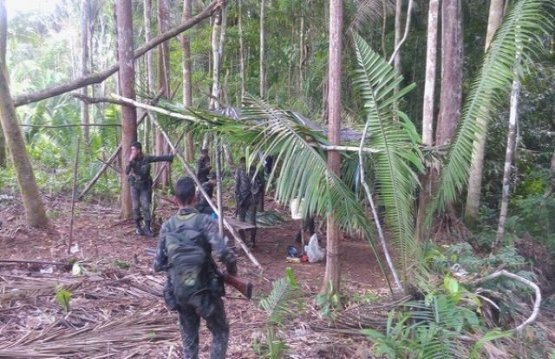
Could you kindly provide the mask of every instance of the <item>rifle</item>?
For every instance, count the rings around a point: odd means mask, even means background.
[[[243,280],[237,276],[232,275],[226,272],[217,271],[217,274],[223,279],[224,283],[234,288],[242,294],[249,300],[252,298],[253,287],[253,283]],[[147,254],[154,257],[156,252],[155,248],[147,248],[145,250]]]

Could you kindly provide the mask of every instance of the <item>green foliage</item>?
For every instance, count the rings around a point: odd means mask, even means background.
[[[407,263],[409,258],[413,258],[416,251],[414,244],[414,227],[413,222],[414,202],[413,197],[418,182],[417,173],[413,169],[422,170],[422,157],[416,145],[418,136],[414,128],[403,113],[392,111],[393,105],[415,86],[406,87],[396,91],[402,81],[402,77],[383,59],[379,55],[372,51],[366,42],[359,36],[354,34],[358,65],[356,85],[359,87],[364,104],[365,115],[367,120],[368,142],[371,147],[380,151],[372,156],[379,197],[386,209],[385,216],[386,222],[394,235],[395,241],[400,251],[403,275],[406,275]],[[400,120],[396,121],[397,115]]]
[[[333,286],[331,282],[326,284],[326,288],[325,292],[318,294],[315,299],[315,304],[319,309],[321,315],[331,320],[336,309],[340,309],[342,303],[342,299],[340,293],[334,290]]]
[[[287,347],[286,343],[281,339],[277,333],[278,329],[283,326],[285,321],[292,317],[297,316],[302,312],[302,302],[300,298],[301,292],[295,274],[289,266],[286,270],[286,276],[273,282],[270,294],[266,297],[261,299],[259,303],[260,307],[266,312],[267,316],[266,324],[264,330],[265,342],[261,343],[256,341],[253,344],[253,348],[259,356],[267,358],[281,358]]]
[[[453,201],[466,185],[473,148],[473,142],[477,132],[486,132],[486,127],[482,126],[478,119],[490,120],[494,111],[505,99],[513,79],[513,70],[517,48],[515,39],[528,39],[528,41],[519,41],[521,56],[527,63],[538,49],[542,47],[542,35],[550,33],[553,25],[550,13],[545,7],[553,8],[554,1],[524,0],[515,3],[498,31],[487,52],[481,69],[473,84],[464,106],[459,128],[450,148],[440,181],[439,191],[433,209],[442,209],[445,203]]]
[[[62,287],[60,287],[56,289],[55,299],[57,303],[61,306],[64,311],[64,312],[68,313],[70,309],[70,302],[72,295],[73,294]]]

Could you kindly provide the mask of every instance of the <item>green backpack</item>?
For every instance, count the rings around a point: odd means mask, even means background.
[[[176,227],[174,231],[164,232],[169,268],[168,273],[172,282],[174,295],[178,303],[190,303],[192,297],[209,290],[211,281],[215,273],[214,268],[215,264],[211,255],[210,245],[205,236],[195,228],[184,224]]]

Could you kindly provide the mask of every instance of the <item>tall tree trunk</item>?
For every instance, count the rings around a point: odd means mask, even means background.
[[[329,55],[328,78],[328,115],[328,126],[329,140],[332,145],[340,145],[341,105],[341,90],[342,70],[341,55],[342,51],[343,21],[343,9],[342,0],[330,0]],[[327,232],[326,265],[322,292],[334,293],[339,291],[340,281],[340,260],[339,255],[341,234],[332,212],[327,217]],[[328,164],[329,170],[339,175],[340,167],[340,154],[336,151],[328,151]]]
[[[223,10],[219,10],[213,14],[212,35],[211,41],[213,62],[212,71],[212,79],[211,96],[209,106],[209,110],[215,110],[220,108],[220,90],[221,92],[220,75],[221,51],[222,51],[220,38],[222,29],[222,22]]]
[[[443,145],[449,143],[455,133],[458,121],[460,117],[462,98],[463,52],[461,0],[443,0],[442,9],[442,60],[441,79],[440,106],[436,131],[436,145]]]
[[[15,109],[10,92],[6,61],[7,25],[7,16],[5,4],[5,0],[0,0],[0,120],[7,146],[10,150],[12,161],[16,172],[17,180],[21,195],[26,217],[26,223],[33,227],[44,227],[48,224],[48,220],[41,199],[39,190],[35,180],[33,169],[27,154],[24,140],[19,128]]]
[[[241,94],[240,98],[242,103],[246,90],[245,83],[245,54],[244,39],[242,23],[242,0],[237,0],[238,14],[238,20],[239,42],[239,51],[240,73],[240,82]]]
[[[265,71],[265,0],[261,0],[260,5],[260,31],[259,38],[260,42],[259,65],[259,95],[262,99],[265,95],[265,90],[266,86],[265,77],[266,76]]]
[[[143,7],[143,18],[145,30],[145,42],[148,43],[152,38],[152,0],[144,0]],[[155,71],[152,56],[152,52],[148,51],[145,55],[146,83],[148,93],[153,92],[155,79],[154,78]],[[143,149],[146,153],[150,153],[151,125],[148,115],[143,124],[144,128],[143,135],[144,133],[143,142]]]
[[[483,169],[486,141],[486,132],[477,135],[474,144],[474,148],[471,165],[469,173],[469,179],[465,211],[465,219],[470,225],[477,221],[479,212]],[[504,0],[491,0],[490,5],[486,38],[485,51],[488,49],[495,33],[499,27],[502,21],[504,8]],[[478,118],[478,123],[480,127],[485,128],[485,120],[482,118]]]
[[[402,0],[396,0],[395,13],[395,31],[394,44],[394,48],[397,48],[401,40],[403,31],[402,26]],[[394,68],[401,74],[401,58],[400,51],[397,51],[394,58]],[[411,16],[408,13],[407,16]]]
[[[183,104],[185,108],[192,106],[192,81],[191,79],[192,63],[190,43],[190,39],[186,32],[181,38],[181,42],[183,54],[182,74],[183,78]],[[190,132],[186,134],[185,141],[185,146],[184,157],[186,161],[191,162],[194,160],[194,146],[192,134]],[[188,21],[192,16],[192,0],[184,0],[183,5],[182,22]]]
[[[81,75],[84,76],[88,75],[89,71],[89,33],[90,11],[90,4],[89,0],[82,0],[81,17]],[[86,101],[81,101],[81,124],[83,124],[82,131],[86,154],[90,155],[90,140],[88,123],[89,125],[89,108]],[[88,87],[83,87],[81,90],[82,95],[88,97]]]
[[[161,98],[165,99],[169,99],[170,95],[169,82],[169,74],[170,70],[169,65],[169,46],[168,42],[163,42],[158,49],[158,87],[161,94]],[[158,0],[158,33],[161,34],[165,32],[170,28],[169,23],[170,19],[169,14],[169,5],[168,0]],[[158,162],[156,166],[156,174],[161,172],[158,182],[162,188],[169,186],[171,173],[170,171],[171,167],[162,162]],[[169,153],[169,147],[162,133],[158,129],[156,132],[156,155],[163,155]]]
[[[429,7],[427,33],[427,43],[426,66],[422,124],[422,141],[424,146],[433,146],[433,131],[435,99],[435,86],[437,62],[437,37],[439,14],[439,6],[440,0],[430,0]],[[418,242],[422,241],[426,235],[424,225],[426,213],[426,209],[431,198],[431,178],[433,169],[428,167],[427,172],[422,181],[422,188],[419,195],[419,200],[415,233]]]
[[[493,247],[495,248],[503,239],[505,231],[505,226],[508,210],[510,194],[510,180],[512,164],[516,147],[516,137],[518,117],[518,104],[520,93],[520,83],[516,78],[513,81],[510,102],[510,108],[509,125],[505,160],[503,176],[501,206],[498,227],[495,242]]]
[[[0,168],[5,168],[7,164],[6,163],[6,145],[4,135],[1,124],[0,125]]]
[[[133,18],[131,0],[118,0],[116,3],[117,25],[118,54],[119,66],[119,84],[121,96],[126,97],[131,99],[135,99],[135,75],[133,33]],[[137,132],[136,109],[134,106],[122,105],[122,150],[121,163],[124,164],[128,163],[131,144],[137,140]],[[121,196],[122,214],[123,218],[128,219],[132,217],[132,209],[129,184],[125,174],[122,170],[121,177]]]
[[[299,61],[298,84],[298,90],[297,92],[299,97],[302,98],[303,94],[304,72],[304,65],[306,57],[304,33],[305,31],[305,18],[303,12],[304,6],[301,5],[301,11],[299,31]]]

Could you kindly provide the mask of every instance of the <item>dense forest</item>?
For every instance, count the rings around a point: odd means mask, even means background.
[[[555,0],[239,0],[231,1],[155,0],[52,0],[35,2],[0,0],[0,319],[0,330],[7,339],[0,346],[0,357],[180,357],[182,351],[175,314],[166,308],[161,297],[164,276],[153,273],[149,251],[157,241],[133,233],[133,204],[126,168],[133,144],[140,140],[144,154],[176,156],[174,161],[153,164],[152,216],[154,233],[175,210],[172,187],[182,175],[193,177],[201,198],[214,210],[220,233],[226,233],[239,258],[239,275],[255,284],[255,297],[247,302],[229,288],[225,300],[230,326],[229,358],[555,358],[555,139]],[[256,248],[246,244],[237,215],[239,205],[234,178],[241,156],[264,180],[263,201],[253,226],[260,226]],[[286,259],[290,245],[302,248],[314,231],[326,256],[319,264]],[[216,186],[214,199],[207,194],[195,171],[202,147],[209,150]],[[307,237],[307,219],[318,223]],[[297,216],[288,205],[302,202]]]

